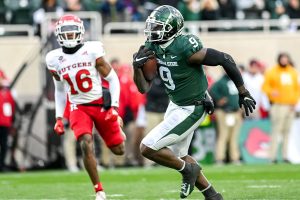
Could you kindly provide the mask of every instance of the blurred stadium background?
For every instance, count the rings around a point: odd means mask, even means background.
[[[59,47],[53,34],[54,22],[65,13],[72,12],[84,20],[86,31],[85,40],[101,40],[105,46],[107,60],[117,59],[123,65],[127,66],[131,64],[132,55],[145,40],[143,33],[145,18],[156,7],[163,4],[168,4],[178,8],[182,12],[185,19],[185,32],[199,36],[204,46],[218,49],[231,54],[242,69],[247,71],[251,60],[257,61],[261,68],[261,73],[276,64],[278,53],[287,52],[292,60],[294,67],[299,71],[300,59],[299,53],[300,35],[300,6],[299,0],[170,0],[163,1],[147,0],[139,1],[135,0],[0,0],[0,68],[6,75],[17,104],[17,110],[15,115],[14,134],[9,138],[8,143],[10,149],[5,162],[7,167],[5,171],[27,171],[37,169],[65,169],[63,145],[63,139],[55,135],[53,131],[54,120],[54,87],[45,65],[45,55],[49,50]],[[265,115],[249,120],[244,120],[240,133],[239,144],[243,166],[213,168],[211,175],[220,170],[224,172],[233,170],[245,172],[249,170],[255,172],[256,166],[246,164],[269,164],[268,154],[270,143],[270,133],[271,127],[269,117]],[[198,129],[191,147],[191,152],[201,162],[205,164],[214,164],[215,160],[214,154],[217,134],[214,116]],[[299,109],[291,131],[288,152],[288,163],[300,164],[299,138],[300,122]],[[109,154],[104,160],[101,156],[108,153],[103,149],[98,151],[99,163],[105,167],[118,166],[136,166],[136,163],[127,163],[125,158],[111,158]],[[219,67],[207,69],[207,74],[214,81],[218,80],[222,72]],[[274,176],[285,168],[299,174],[299,169],[283,164],[273,168]],[[298,199],[299,191],[297,196],[279,196],[269,199]],[[45,197],[28,195],[26,199],[37,199]],[[10,180],[9,175],[5,176],[0,175],[0,180]],[[246,199],[259,199],[260,195],[252,198],[250,193]],[[282,155],[278,151],[278,161],[282,162]],[[235,177],[225,176],[224,179],[228,178],[234,182]],[[243,199],[233,195],[228,199]],[[292,177],[282,175],[288,182]],[[291,184],[299,183],[299,177],[294,177],[297,181]],[[222,179],[221,175],[216,178],[216,182]],[[225,187],[226,183],[222,182],[219,187]],[[32,176],[26,174],[24,180]],[[157,197],[150,197],[147,199],[157,199]],[[279,189],[285,191],[280,184]],[[144,172],[138,171],[141,175],[142,177]],[[296,189],[290,193],[296,194]],[[131,135],[130,130],[125,134]],[[2,198],[9,199],[9,195]]]

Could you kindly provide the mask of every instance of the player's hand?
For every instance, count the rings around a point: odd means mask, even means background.
[[[203,102],[204,108],[207,114],[208,113],[209,115],[213,114],[214,110],[214,104],[213,100],[209,94],[210,93],[206,92],[204,101]]]
[[[138,69],[142,67],[148,59],[152,58],[153,56],[154,58],[154,52],[151,50],[144,47],[146,46],[142,45],[139,49],[138,52],[134,53],[133,56],[133,64],[132,62],[134,69]]]
[[[115,121],[117,120],[119,115],[118,114],[118,113],[114,107],[113,107],[109,108],[109,109],[106,114],[105,119],[105,120],[110,121]]]
[[[63,122],[61,118],[57,118],[54,128],[54,132],[55,131],[57,135],[63,135],[64,133],[64,126]]]
[[[252,113],[255,108],[256,102],[252,96],[250,94],[248,90],[243,91],[245,92],[239,93],[239,104],[240,108],[244,107],[245,112],[246,116],[249,116],[250,112]]]

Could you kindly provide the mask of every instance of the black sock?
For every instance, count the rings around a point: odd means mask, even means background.
[[[210,197],[217,194],[217,193],[213,187],[214,186],[209,186],[209,188],[205,189],[204,190],[202,193],[205,197]]]

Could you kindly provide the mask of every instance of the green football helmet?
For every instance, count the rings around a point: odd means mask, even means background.
[[[164,43],[180,35],[183,29],[184,24],[184,20],[180,12],[175,8],[171,6],[167,5],[164,5],[159,7],[152,11],[152,12],[148,17],[146,21],[146,27],[144,31],[146,37],[149,42]]]

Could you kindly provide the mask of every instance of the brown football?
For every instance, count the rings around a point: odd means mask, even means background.
[[[156,57],[154,57],[149,59],[148,59],[145,64],[144,64],[142,68],[143,74],[146,79],[150,81],[154,79],[154,78],[157,74],[157,62]]]

